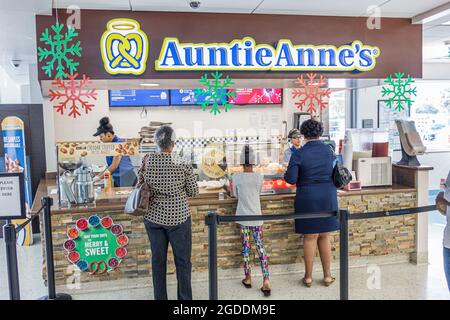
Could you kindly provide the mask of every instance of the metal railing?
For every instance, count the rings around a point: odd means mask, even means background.
[[[71,296],[63,293],[56,293],[55,284],[54,267],[53,248],[51,220],[51,207],[53,204],[53,199],[49,197],[45,197],[41,199],[42,207],[22,224],[17,227],[9,221],[3,228],[6,253],[7,269],[9,293],[10,300],[20,300],[20,291],[17,252],[17,233],[27,226],[32,221],[42,213],[43,213],[43,220],[45,243],[46,263],[48,295],[39,298],[39,300],[71,300]]]
[[[205,217],[205,223],[208,227],[208,261],[209,283],[209,300],[218,300],[218,284],[217,261],[217,232],[219,224],[223,223],[243,221],[266,221],[289,220],[335,217],[339,218],[340,226],[339,232],[340,240],[340,300],[348,300],[349,296],[348,284],[349,280],[348,272],[349,266],[348,257],[349,227],[348,220],[354,220],[378,218],[427,212],[436,210],[436,205],[425,206],[405,209],[381,211],[362,213],[352,213],[351,215],[347,209],[340,209],[336,212],[326,212],[303,214],[282,214],[254,216],[221,216],[214,212],[209,212]]]

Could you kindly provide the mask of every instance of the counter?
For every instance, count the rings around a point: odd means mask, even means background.
[[[53,236],[56,284],[62,285],[76,272],[76,268],[67,259],[63,244],[66,239],[68,229],[74,226],[76,220],[83,217],[87,218],[93,213],[98,213],[102,217],[108,215],[112,217],[114,221],[123,225],[125,234],[129,237],[128,253],[119,270],[101,275],[91,275],[87,272],[81,272],[81,282],[102,281],[150,276],[151,272],[150,258],[151,252],[142,217],[133,217],[122,212],[127,195],[117,195],[113,194],[99,194],[97,204],[82,207],[62,208],[57,205],[56,195],[52,195],[55,199],[52,211],[52,230]],[[398,217],[382,218],[367,220],[350,220],[349,253],[352,258],[362,258],[370,256],[386,256],[395,260],[400,256],[407,257],[415,252],[415,235],[416,219],[415,215]],[[409,186],[396,185],[386,188],[372,188],[350,192],[338,191],[339,207],[348,208],[351,213],[413,207],[416,205],[416,189]],[[225,200],[218,200],[218,193],[207,193],[190,199],[192,218],[192,231],[193,241],[192,254],[193,272],[207,271],[208,247],[208,229],[204,222],[205,215],[212,210],[224,215],[234,215],[237,203],[237,199],[226,196]],[[293,221],[265,222],[265,244],[271,265],[288,264],[302,262],[302,254],[301,235],[294,233]],[[220,224],[218,232],[218,265],[220,269],[239,268],[241,261],[241,247],[239,230],[236,223]],[[294,194],[261,196],[262,214],[287,214],[293,212]],[[40,198],[49,194],[56,188],[54,179],[41,181],[32,211],[36,212],[40,207]],[[339,253],[339,236],[336,231],[333,238],[333,260],[338,259]],[[169,253],[168,273],[174,273],[173,255]],[[259,265],[254,255],[255,266]],[[45,265],[42,273],[45,279]]]

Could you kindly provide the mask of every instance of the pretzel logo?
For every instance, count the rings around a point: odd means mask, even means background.
[[[100,46],[102,58],[105,70],[110,74],[129,74],[140,75],[145,71],[148,52],[148,40],[146,35],[140,28],[140,24],[133,19],[119,18],[110,20],[107,24],[107,30],[102,34]]]
[[[103,261],[97,261],[99,262],[94,261],[89,264],[90,275],[101,275],[107,272],[107,266],[105,262]]]

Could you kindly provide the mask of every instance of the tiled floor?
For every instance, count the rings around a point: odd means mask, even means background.
[[[429,264],[418,266],[408,263],[385,265],[378,265],[379,269],[363,267],[349,269],[349,293],[350,299],[441,299],[450,300],[450,293],[447,288],[444,276],[442,258],[442,234],[446,219],[437,212],[432,212],[429,217]],[[321,273],[314,274],[316,280],[311,288],[306,288],[300,284],[301,275],[299,266],[298,272],[293,271],[289,274],[272,274],[271,278],[273,295],[269,299],[339,299],[339,279],[329,289],[320,284]],[[33,247],[18,247],[21,295],[23,299],[35,299],[46,294],[46,288],[43,283],[41,273],[41,246],[38,239]],[[86,290],[72,291],[73,299],[153,299],[152,287],[137,286],[131,282],[121,283],[121,290],[103,290],[99,293]],[[255,271],[254,284],[253,289],[244,289],[240,283],[240,272],[235,272],[233,280],[219,280],[219,299],[265,299],[259,290],[260,284]],[[8,299],[8,291],[4,242],[0,239],[0,299]],[[204,281],[193,281],[193,287],[194,299],[208,299],[208,283]],[[172,282],[168,287],[169,299],[176,299],[176,285]],[[375,282],[371,281],[374,274],[379,276]],[[149,278],[140,282],[149,283]],[[338,270],[333,270],[338,277]],[[219,272],[219,277],[224,274]]]
[[[443,299],[450,300],[450,294],[446,286],[442,269],[441,247],[436,252],[430,252],[430,264],[419,266],[407,263],[388,265],[379,265],[380,284],[379,288],[368,289],[368,284],[371,270],[366,267],[351,268],[349,272],[349,291],[350,299]],[[321,285],[320,281],[321,273],[315,273],[315,281],[312,288],[306,288],[300,284],[301,272],[297,272],[289,274],[278,274],[271,277],[273,293],[270,299],[339,299],[339,282],[328,288]],[[41,246],[37,244],[28,248],[19,248],[20,274],[21,294],[23,299],[35,299],[46,294],[46,290],[41,277]],[[101,292],[72,291],[74,299],[153,299],[152,287],[146,287],[130,288],[136,284],[129,282],[129,290],[126,284],[121,283],[122,290],[101,290]],[[219,299],[242,299],[243,295],[248,299],[263,299],[259,290],[259,278],[255,275],[253,289],[243,289],[239,278],[219,281]],[[194,281],[193,285],[194,299],[208,299],[208,283],[204,281]],[[0,259],[0,299],[8,299],[8,293],[6,280],[4,259]],[[176,299],[176,285],[170,284],[168,290],[170,299]],[[4,252],[4,245],[1,241],[0,252]],[[335,274],[338,275],[338,270],[334,270]]]

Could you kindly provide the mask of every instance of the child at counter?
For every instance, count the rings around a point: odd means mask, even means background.
[[[242,151],[240,159],[244,172],[234,174],[232,180],[234,193],[238,199],[236,215],[261,215],[260,193],[263,183],[263,179],[262,175],[253,171],[253,166],[255,163],[255,157],[253,151],[249,146],[245,146]],[[251,288],[250,246],[250,233],[252,234],[259,257],[263,278],[263,284],[261,290],[265,296],[270,296],[271,292],[269,279],[268,258],[264,246],[262,221],[239,221],[242,245],[243,263],[245,278],[241,283],[247,288]]]

